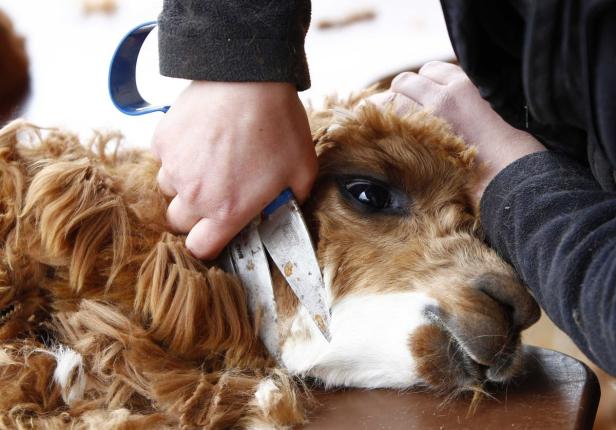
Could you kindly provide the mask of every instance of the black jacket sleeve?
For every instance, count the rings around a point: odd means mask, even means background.
[[[481,203],[481,219],[489,241],[516,269],[552,320],[570,335],[584,353],[609,373],[616,376],[616,193],[603,191],[587,169],[565,156],[550,151],[527,156],[515,162],[497,175],[485,191]]]
[[[159,34],[160,70],[163,75],[195,80],[234,81],[269,81],[294,83],[300,91],[310,87],[308,68],[304,50],[304,40],[310,21],[310,0],[165,0],[159,19]]]

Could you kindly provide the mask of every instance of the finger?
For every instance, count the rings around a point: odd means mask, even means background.
[[[229,219],[220,221],[210,218],[201,218],[193,227],[190,231],[186,239],[186,246],[191,253],[197,258],[207,260],[211,260],[217,257],[230,240],[240,231],[244,224],[229,223]]]
[[[165,169],[161,167],[158,172],[157,177],[157,181],[160,189],[163,194],[170,197],[174,197],[178,194],[177,191],[173,185],[170,176]]]
[[[393,101],[397,93],[394,93],[390,91],[384,91],[372,95],[362,100],[356,107],[360,108],[364,107],[368,102],[373,104],[377,106],[378,108],[382,110],[386,107],[390,105]]]
[[[167,221],[171,229],[176,232],[183,233],[189,232],[201,217],[189,206],[185,204],[183,200],[178,196],[176,195],[169,204],[167,211]]]
[[[416,110],[421,109],[422,105],[402,94],[391,91],[387,91],[370,96],[364,101],[375,104],[380,110],[384,110],[388,108],[392,109],[396,114],[401,116]]]
[[[430,105],[433,99],[435,94],[440,93],[442,86],[427,77],[411,72],[406,72],[396,76],[392,82],[390,90],[394,92],[400,93],[411,99],[411,100],[424,106]]]
[[[401,116],[413,111],[417,111],[417,110],[422,108],[422,104],[413,100],[405,95],[400,93],[394,93],[394,96],[391,102],[392,109],[397,115]]]
[[[302,203],[309,197],[313,181],[300,180],[290,184],[290,187],[297,202],[300,204]]]
[[[309,196],[317,174],[318,166],[315,155],[315,159],[310,161],[309,165],[305,165],[301,171],[290,179],[289,185],[296,199],[301,205]]]
[[[450,83],[466,76],[459,66],[449,63],[438,61],[431,61],[423,65],[419,71],[419,76],[424,76],[431,79],[437,83],[442,85],[446,85]]]

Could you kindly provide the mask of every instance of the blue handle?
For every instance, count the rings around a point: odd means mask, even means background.
[[[263,210],[263,215],[267,218],[273,213],[280,207],[289,201],[294,198],[294,196],[290,188],[287,188],[274,200]]]
[[[170,106],[160,105],[153,105],[147,102],[141,95],[138,90],[136,80],[136,71],[137,59],[141,48],[146,38],[158,23],[154,21],[137,26],[126,35],[120,43],[114,54],[110,65],[109,74],[109,91],[111,99],[117,109],[128,115],[141,115],[157,111],[166,112]]]

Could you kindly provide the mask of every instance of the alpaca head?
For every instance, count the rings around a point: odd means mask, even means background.
[[[314,193],[306,207],[318,242],[318,253],[331,299],[333,343],[326,345],[312,334],[300,332],[297,319],[290,323],[289,340],[285,349],[286,364],[293,370],[319,377],[329,385],[382,386],[406,387],[421,384],[443,391],[471,389],[489,381],[506,381],[520,369],[520,332],[538,319],[539,308],[509,266],[481,240],[477,216],[469,198],[469,188],[475,176],[474,153],[438,119],[419,111],[403,119],[369,105],[331,118],[331,123],[317,133],[320,170]],[[303,336],[321,345],[309,347],[299,339]]]

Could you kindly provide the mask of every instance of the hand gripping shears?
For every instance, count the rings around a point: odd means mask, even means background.
[[[252,312],[260,315],[259,334],[265,346],[273,357],[280,359],[280,339],[277,326],[277,315],[273,287],[266,250],[301,303],[307,310],[318,329],[327,340],[331,340],[329,329],[330,316],[324,283],[306,224],[299,207],[290,189],[286,189],[265,208],[262,213],[239,233],[225,249],[222,260],[226,270],[236,274],[241,281],[247,293],[249,306]],[[156,27],[156,22],[149,22],[132,29],[119,44],[112,59],[109,72],[109,92],[114,105],[122,112],[128,115],[141,115],[153,112],[167,112],[170,106],[149,104],[140,94],[136,82],[136,68],[138,55],[147,36]]]

